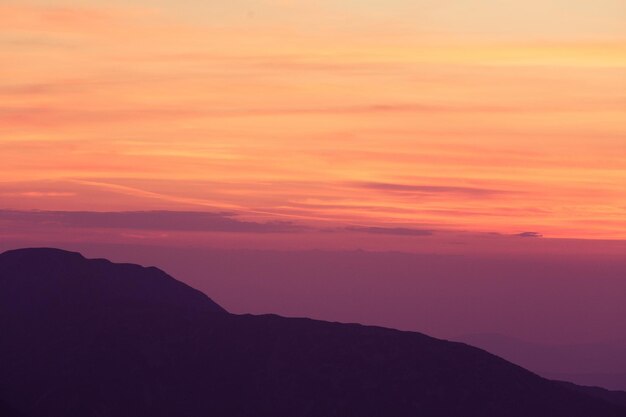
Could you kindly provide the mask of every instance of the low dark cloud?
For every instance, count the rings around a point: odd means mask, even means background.
[[[345,230],[352,232],[368,233],[373,234],[391,235],[404,236],[429,236],[433,235],[433,230],[419,229],[406,228],[396,227],[369,227],[355,226],[345,227]]]
[[[503,191],[490,189],[473,187],[453,186],[423,185],[404,184],[392,183],[367,182],[365,183],[358,183],[357,186],[367,189],[375,190],[408,194],[451,194],[475,196],[487,196],[504,193]]]
[[[218,212],[152,211],[100,212],[82,211],[30,211],[0,210],[0,221],[5,222],[35,224],[43,226],[55,226],[86,228],[102,228],[167,231],[231,232],[236,233],[285,233],[303,231],[304,227],[290,222],[276,221],[262,223],[238,220],[235,213]]]
[[[524,232],[516,234],[515,236],[521,237],[532,238],[538,238],[543,237],[543,235],[537,232],[526,231],[528,232]]]

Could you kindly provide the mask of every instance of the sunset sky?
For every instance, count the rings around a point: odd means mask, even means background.
[[[268,245],[274,236],[306,233],[309,247],[324,247],[342,235],[348,247],[360,247],[364,236],[377,241],[374,249],[411,248],[426,237],[452,242],[461,235],[515,242],[534,237],[600,240],[620,252],[626,239],[626,3],[622,0],[497,1],[493,0],[279,0],[181,1],[166,0],[2,1],[0,7],[0,231],[6,239],[26,240],[70,226],[81,232],[73,238],[116,240],[216,241],[228,246],[231,234],[256,235],[255,245]]]

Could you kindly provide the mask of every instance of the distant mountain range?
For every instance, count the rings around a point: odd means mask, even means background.
[[[626,410],[615,393],[550,381],[484,351],[465,344],[439,340],[422,334],[376,327],[270,316],[232,315],[203,294],[152,267],[113,263],[100,259],[89,260],[76,253],[44,248],[7,251],[0,256],[0,415],[38,417],[207,417],[389,417],[626,417]]]

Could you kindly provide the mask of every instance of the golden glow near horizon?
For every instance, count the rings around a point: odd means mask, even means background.
[[[621,1],[496,2],[492,1],[361,1],[331,2],[281,1],[185,2],[107,2],[94,0],[75,3],[37,1],[0,3],[0,208],[72,210],[234,210],[259,218],[374,225],[425,225],[444,229],[511,233],[533,229],[552,237],[626,239],[626,5]]]

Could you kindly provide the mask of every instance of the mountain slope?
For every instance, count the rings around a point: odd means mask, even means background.
[[[595,397],[622,407],[626,407],[626,392],[622,391],[614,391],[605,389],[600,387],[590,386],[583,386],[574,384],[574,383],[562,381],[554,381],[572,390],[583,393],[590,396]]]
[[[626,416],[626,409],[560,386],[481,350],[462,344],[438,340],[422,334],[366,326],[267,316],[232,315],[225,312],[210,299],[156,269],[86,259],[77,254],[47,249],[11,251],[0,255],[0,367],[0,398],[32,417],[160,416],[279,417],[359,416],[486,417],[611,417]]]
[[[591,386],[596,385],[612,390],[626,390],[626,340],[618,340],[601,343],[571,344],[554,345],[533,343],[499,334],[470,334],[458,337],[454,339],[486,350],[550,379],[566,380],[577,384]]]
[[[3,417],[26,417],[21,413],[20,413],[12,407],[3,402],[0,402],[0,416]]]

